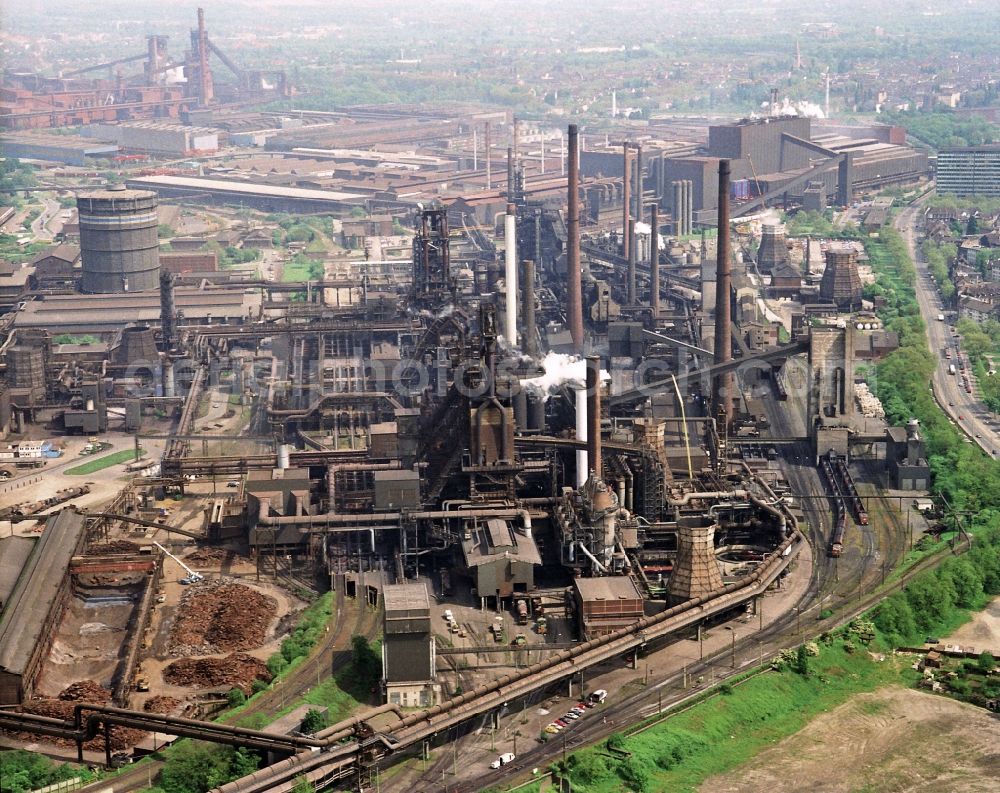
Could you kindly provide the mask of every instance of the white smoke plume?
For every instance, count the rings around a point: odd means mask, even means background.
[[[586,382],[586,360],[580,356],[549,351],[541,362],[545,374],[532,378],[522,380],[521,385],[528,390],[542,394],[545,398],[556,389],[567,383],[577,387],[583,387]],[[601,381],[611,380],[609,373],[601,369]]]
[[[799,116],[820,119],[825,119],[825,114],[822,107],[815,103],[804,100],[791,101],[788,97],[784,97],[775,114],[778,116]],[[763,113],[759,115],[754,114],[754,117],[771,115],[770,103],[765,102],[760,105]]]

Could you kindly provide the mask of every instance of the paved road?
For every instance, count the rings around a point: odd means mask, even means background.
[[[972,394],[968,394],[961,385],[960,377],[949,373],[948,364],[957,362],[952,344],[954,340],[950,323],[938,321],[937,316],[942,311],[936,288],[916,244],[916,228],[922,207],[919,202],[898,213],[895,223],[905,240],[917,271],[916,294],[921,313],[925,320],[930,349],[939,357],[932,381],[934,394],[945,413],[976,443],[988,454],[996,454],[1000,449],[1000,437],[993,424],[1000,427],[984,404],[976,397],[975,388]],[[953,348],[951,361],[944,359],[943,351],[947,348]]]
[[[32,222],[31,229],[34,239],[40,242],[53,241],[53,236],[51,232],[48,228],[49,223],[61,213],[61,206],[58,201],[48,198],[42,198],[43,209],[39,216]]]

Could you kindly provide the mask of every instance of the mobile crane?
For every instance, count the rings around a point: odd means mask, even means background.
[[[196,583],[203,580],[204,576],[192,569],[158,542],[153,541],[153,544],[182,567],[188,575],[185,578],[179,579],[179,583],[186,585]]]

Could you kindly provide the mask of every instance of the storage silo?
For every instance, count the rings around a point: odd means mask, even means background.
[[[82,265],[81,291],[89,293],[117,293],[153,290],[159,288],[159,257],[157,195],[150,191],[126,189],[122,186],[85,193],[77,197]]]

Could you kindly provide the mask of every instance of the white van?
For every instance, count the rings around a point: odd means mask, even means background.
[[[589,701],[595,704],[603,703],[609,693],[603,689],[598,689],[590,694]]]
[[[502,766],[514,761],[515,757],[514,753],[506,753],[502,754],[490,764],[491,769],[498,769]]]

